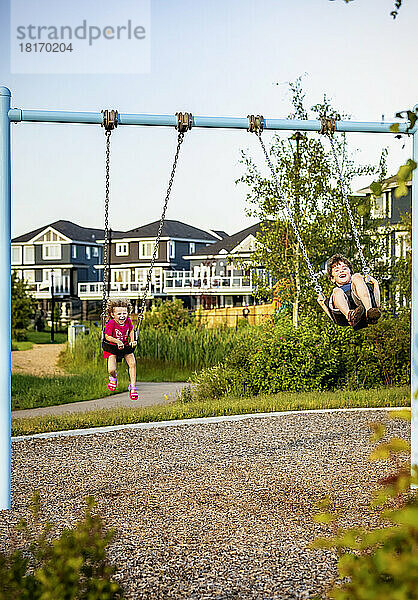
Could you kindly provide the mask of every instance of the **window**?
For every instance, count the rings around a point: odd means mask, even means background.
[[[35,250],[33,245],[31,246],[25,246],[23,247],[24,259],[24,263],[27,264],[33,264],[35,261]]]
[[[86,246],[86,259],[90,259],[91,257],[91,248],[88,246]]]
[[[59,244],[43,244],[43,259],[54,260],[61,259],[61,245]]]
[[[98,257],[99,255],[99,251],[98,247],[93,247],[92,250],[93,257]]]
[[[151,242],[140,242],[139,247],[139,257],[142,258],[150,258],[152,257],[154,244]]]
[[[169,241],[168,244],[168,258],[170,259],[175,258],[175,242],[173,241]]]
[[[77,246],[73,245],[72,248],[72,258],[75,259],[77,258]]]
[[[34,283],[35,281],[35,271],[33,270],[24,270],[23,273],[23,278],[29,283]]]
[[[194,242],[190,242],[189,245],[189,254],[191,254],[195,253],[195,244]]]
[[[11,251],[11,263],[14,264],[21,264],[22,260],[22,247],[20,246],[12,246]]]
[[[116,246],[116,256],[125,256],[129,254],[129,244],[127,243],[117,243]]]

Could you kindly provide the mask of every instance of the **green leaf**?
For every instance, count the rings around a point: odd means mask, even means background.
[[[321,523],[326,523],[324,524],[330,523],[336,520],[336,516],[330,513],[320,513],[313,516],[313,520],[316,522]]]
[[[382,195],[382,190],[383,192],[382,185],[380,182],[373,182],[370,186],[370,188],[374,196],[378,197]]]
[[[394,133],[398,133],[399,131],[399,124],[397,123],[395,123],[390,126],[390,131]]]

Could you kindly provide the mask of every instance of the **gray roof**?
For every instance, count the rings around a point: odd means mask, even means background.
[[[206,231],[175,220],[165,220],[162,231],[162,237],[167,237],[183,239],[198,240],[213,242],[217,240],[217,238]],[[135,238],[154,238],[157,236],[159,225],[159,221],[155,221],[155,222],[132,229],[126,232],[112,232],[112,239]]]
[[[220,237],[223,238],[228,237],[228,235],[225,231],[221,230],[213,230],[215,229],[211,230]]]
[[[80,226],[69,221],[59,220],[43,226],[37,229],[12,239],[13,243],[27,242],[47,229],[51,227],[64,235],[74,241],[95,243],[97,239],[103,238],[104,234],[103,229],[88,228]]]
[[[211,256],[219,254],[223,250],[230,252],[251,234],[256,237],[259,232],[268,227],[269,223],[268,221],[264,222],[260,222],[245,229],[231,236],[228,236],[223,239],[216,242],[208,247],[202,248],[198,250],[190,256],[196,257],[205,256]]]

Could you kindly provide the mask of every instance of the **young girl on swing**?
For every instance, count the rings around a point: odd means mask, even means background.
[[[370,282],[366,282],[362,274],[353,272],[353,266],[347,258],[340,254],[336,254],[327,261],[327,273],[332,282],[336,284],[328,303],[328,307],[333,320],[338,325],[345,326],[350,325],[356,330],[371,325],[376,324],[381,315],[380,306],[380,290],[377,280],[368,275]]]
[[[104,350],[104,356],[108,361],[109,382],[107,387],[111,391],[115,391],[117,386],[118,375],[116,370],[117,362],[121,362],[123,356],[128,366],[130,379],[130,384],[128,389],[131,400],[138,400],[138,395],[136,384],[136,363],[133,351],[137,343],[136,341],[132,322],[128,315],[133,311],[129,300],[119,299],[108,301],[107,308],[107,314],[108,320],[105,327],[104,334],[105,341],[116,346],[113,353],[112,348],[106,343],[106,348],[110,351]]]

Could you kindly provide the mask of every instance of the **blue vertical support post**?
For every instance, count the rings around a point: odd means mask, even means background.
[[[11,271],[10,256],[11,210],[11,168],[10,135],[10,122],[8,114],[10,108],[11,96],[10,90],[5,87],[0,87],[0,287],[1,291],[0,298],[0,323],[2,355],[3,366],[0,370],[0,510],[10,509],[11,420],[11,406],[10,402],[11,380],[11,294],[10,275]]]
[[[412,304],[411,327],[411,465],[418,465],[418,168],[413,171],[412,180]],[[418,165],[418,126],[415,124],[413,135],[413,159]],[[418,111],[418,104],[414,109]]]

